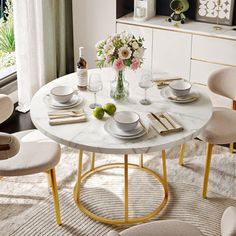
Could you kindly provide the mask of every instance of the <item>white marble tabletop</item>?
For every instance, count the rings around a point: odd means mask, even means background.
[[[110,90],[110,82],[115,76],[113,69],[96,69],[101,74],[103,82],[103,90],[99,92],[97,98],[99,103],[104,104],[108,102],[112,102],[116,104],[118,111],[128,110],[135,111],[140,115],[143,122],[148,128],[149,122],[145,115],[149,112],[168,112],[184,127],[184,131],[170,134],[164,136],[157,133],[151,127],[149,133],[138,139],[125,140],[119,139],[113,137],[104,130],[104,125],[109,116],[107,115],[101,120],[94,118],[91,110],[88,105],[93,102],[93,93],[86,91],[78,93],[84,98],[84,102],[78,107],[83,107],[88,118],[88,121],[84,123],[70,124],[55,126],[50,126],[48,120],[48,112],[53,110],[44,103],[44,97],[49,93],[50,89],[58,85],[68,85],[76,88],[77,82],[76,73],[69,74],[53,81],[42,87],[33,97],[31,105],[31,117],[34,124],[40,131],[50,138],[58,142],[67,146],[88,151],[101,153],[118,154],[146,153],[153,152],[179,145],[188,141],[196,137],[206,125],[212,114],[212,104],[208,96],[204,93],[200,91],[201,96],[197,101],[185,104],[178,104],[167,101],[162,98],[158,89],[154,86],[148,90],[148,96],[152,99],[152,104],[147,106],[142,105],[138,102],[144,95],[143,89],[139,88],[138,84],[141,72],[135,72],[127,71],[126,77],[130,84],[130,96],[128,101],[123,103],[115,102],[111,99],[109,94]],[[89,70],[90,73],[95,70]]]

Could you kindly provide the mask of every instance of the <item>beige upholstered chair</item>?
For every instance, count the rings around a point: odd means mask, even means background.
[[[20,176],[33,174],[43,172],[47,173],[49,182],[52,189],[56,214],[56,218],[57,224],[61,224],[60,212],[59,203],[56,180],[55,170],[54,168],[58,163],[60,159],[61,151],[59,144],[56,143],[46,137],[36,130],[29,130],[10,134],[0,133],[0,177],[15,176]],[[8,96],[0,94],[0,123],[6,120],[11,114],[13,110],[13,104],[11,100]]]
[[[221,221],[221,235],[224,236],[236,236],[236,207],[230,206],[232,207],[228,207],[224,212]]]
[[[120,233],[118,233],[115,231],[111,231],[106,235],[109,236],[203,236],[201,232],[194,226],[188,223],[182,221],[176,220],[160,220],[162,221],[158,221],[147,223],[142,224],[134,226],[125,230]]]
[[[211,75],[208,80],[208,86],[211,91],[219,95],[229,98],[233,100],[233,110],[226,108],[215,108],[212,116],[209,122],[202,133],[200,134],[199,138],[207,143],[207,148],[205,168],[203,188],[203,192],[202,194],[203,198],[206,198],[207,194],[208,181],[209,175],[212,152],[213,145],[218,144],[226,144],[230,143],[232,148],[232,144],[236,141],[236,78],[236,68],[230,68],[232,67],[218,70]],[[179,162],[179,164],[183,165],[183,156],[185,145],[183,144],[181,148],[181,152]]]

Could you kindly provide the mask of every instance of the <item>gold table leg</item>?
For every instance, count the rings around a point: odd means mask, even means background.
[[[93,151],[91,154],[91,165],[90,169],[91,171],[94,170],[95,164],[95,154]]]
[[[141,154],[139,158],[139,164],[140,168],[143,168],[143,156],[145,155]]]
[[[182,144],[181,147],[179,161],[179,165],[182,165],[183,167],[184,163],[184,154],[186,145],[184,144]]]
[[[75,195],[75,199],[78,203],[78,205],[80,201],[80,197],[81,183],[82,172],[83,158],[83,150],[80,150],[79,153],[78,171],[77,176],[76,188]]]
[[[82,174],[82,162],[83,152],[81,149],[79,157],[78,173],[77,182],[74,189],[74,198],[76,203],[80,210],[91,218],[100,222],[108,224],[132,224],[142,222],[147,220],[151,218],[160,212],[165,206],[167,202],[168,198],[168,189],[167,178],[166,163],[166,159],[165,150],[162,151],[163,171],[163,177],[158,174],[152,170],[145,167],[139,164],[133,164],[128,162],[128,156],[126,153],[124,156],[124,163],[114,163],[106,164],[99,166],[93,168]],[[80,200],[80,186],[83,180],[96,173],[102,171],[112,168],[124,168],[124,217],[120,219],[113,219],[106,217],[100,216],[94,213],[87,208]],[[129,218],[129,209],[128,211],[129,202],[128,170],[129,166],[131,168],[135,168],[139,170],[144,171],[148,174],[153,176],[162,186],[164,191],[164,195],[161,202],[154,210],[147,214],[139,217]]]
[[[126,153],[124,156],[124,185],[125,189],[124,194],[124,212],[125,222],[128,222],[128,156]]]
[[[205,198],[207,197],[207,191],[208,183],[210,168],[212,153],[213,144],[209,144],[208,142],[207,147],[206,157],[205,170],[204,177],[203,188],[202,197]]]
[[[162,159],[163,173],[163,178],[165,183],[166,189],[165,193],[167,198],[168,196],[168,186],[167,173],[166,158],[166,151],[164,150],[162,150]]]

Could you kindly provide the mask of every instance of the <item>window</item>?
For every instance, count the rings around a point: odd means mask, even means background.
[[[16,69],[15,62],[16,64],[15,53],[15,45],[14,30],[13,11],[13,7],[12,0],[0,0],[0,93],[8,93],[16,87]]]

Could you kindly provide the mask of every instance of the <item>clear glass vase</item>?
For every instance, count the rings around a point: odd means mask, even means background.
[[[115,81],[114,79],[111,83],[111,88],[110,95],[114,100],[121,101],[127,100],[127,99],[129,95],[129,84],[125,79],[125,71],[123,70],[119,71],[117,71]]]

